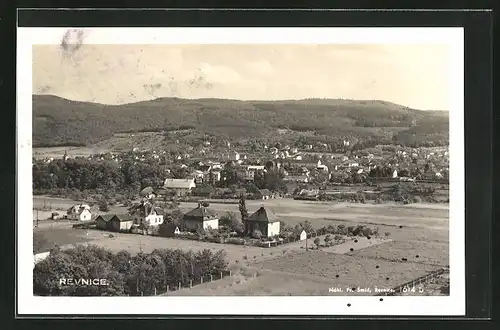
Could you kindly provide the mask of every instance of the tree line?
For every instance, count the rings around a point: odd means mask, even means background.
[[[35,265],[33,272],[34,294],[42,296],[105,296],[150,295],[158,294],[166,291],[168,286],[171,290],[177,287],[180,283],[185,286],[190,281],[194,281],[211,274],[219,274],[227,268],[226,254],[224,250],[216,252],[206,249],[196,252],[177,249],[156,249],[150,253],[139,253],[133,256],[127,250],[115,253],[101,247],[92,245],[88,246],[79,246],[68,250],[52,249],[49,256]],[[107,285],[65,285],[60,279],[104,279]]]

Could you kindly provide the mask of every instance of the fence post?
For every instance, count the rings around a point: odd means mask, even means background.
[[[181,282],[179,282],[178,287],[179,291],[181,288]]]
[[[143,296],[143,292],[141,290],[141,296]]]
[[[201,283],[203,283],[203,277],[202,275],[200,279]]]
[[[221,272],[220,271],[221,279],[223,278],[223,273]]]
[[[214,275],[210,274],[210,281],[213,281],[213,276]]]
[[[229,276],[231,276],[231,270],[229,270]]]
[[[190,288],[192,288],[192,280],[190,280]]]
[[[157,291],[155,286],[154,288],[154,293],[155,297],[157,295]]]

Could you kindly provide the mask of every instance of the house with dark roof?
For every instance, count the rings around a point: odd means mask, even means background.
[[[259,192],[254,193],[256,194],[254,195],[259,199],[265,200],[270,199],[274,196],[273,195],[269,189],[261,189],[257,191]]]
[[[245,228],[245,234],[249,236],[256,237],[260,236],[263,237],[271,237],[279,234],[280,230],[280,223],[272,210],[261,207],[255,212],[249,216],[245,219],[243,219],[243,223]]]
[[[151,203],[148,199],[145,199],[139,204],[134,205],[128,209],[130,215],[133,219],[133,224],[141,224],[143,223],[149,225],[160,225],[164,220],[164,212],[162,208],[157,207]]]
[[[163,188],[164,188],[173,192],[178,195],[187,195],[192,189],[196,187],[195,179],[194,178],[182,179],[172,179],[168,178],[166,179],[165,179]]]
[[[183,218],[187,229],[190,230],[204,229],[205,230],[209,228],[214,229],[218,229],[219,217],[217,213],[213,209],[209,208],[206,204],[199,203],[197,208],[190,210],[189,212],[185,213]]]
[[[134,218],[131,215],[127,214],[122,214],[120,215],[114,215],[108,222],[108,227],[107,225],[108,230],[116,232],[126,231],[130,230],[134,222]]]
[[[112,214],[105,214],[97,216],[96,220],[96,228],[103,230],[107,230],[108,228],[108,222],[115,216]]]
[[[140,195],[141,197],[145,197],[150,199],[155,197],[154,189],[150,186],[146,187],[140,191]]]

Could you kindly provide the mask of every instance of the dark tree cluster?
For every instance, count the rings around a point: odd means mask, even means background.
[[[82,158],[81,159],[55,160],[48,164],[42,161],[35,162],[33,166],[33,188],[35,192],[40,191],[48,191],[56,189],[74,189],[82,191],[91,190],[98,190],[120,192],[131,189],[137,192],[142,188],[149,186],[156,187],[161,186],[168,175],[167,171],[160,166],[146,163],[137,162],[127,159],[119,163],[114,161],[86,159]]]
[[[150,253],[140,253],[134,256],[125,250],[115,254],[103,248],[91,245],[86,247],[78,247],[63,251],[56,249],[44,260],[37,263],[34,269],[34,294],[44,296],[113,296],[136,295],[152,295],[167,291],[167,286],[171,289],[175,289],[180,284],[186,286],[189,281],[194,281],[211,274],[219,274],[227,268],[224,251],[213,252],[207,249],[198,252],[167,249],[157,249]],[[64,285],[60,279],[104,279],[107,285]]]

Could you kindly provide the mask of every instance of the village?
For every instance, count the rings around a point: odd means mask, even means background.
[[[411,278],[403,264],[415,264],[422,276],[429,271],[441,272],[447,265],[446,245],[447,209],[440,207],[448,202],[448,153],[445,147],[415,148],[387,145],[353,151],[328,152],[323,145],[306,145],[302,148],[261,145],[263,150],[234,151],[228,142],[220,148],[204,141],[200,153],[173,154],[160,150],[134,150],[122,153],[110,152],[87,156],[71,156],[65,151],[62,157],[34,159],[34,174],[41,177],[34,180],[39,188],[52,183],[66,185],[78,179],[63,172],[66,167],[88,179],[91,173],[99,177],[99,171],[109,171],[104,175],[114,176],[109,168],[125,172],[126,177],[133,167],[139,169],[138,182],[125,191],[116,188],[105,190],[102,185],[115,187],[114,183],[96,179],[95,189],[84,195],[74,189],[55,188],[46,192],[57,192],[52,196],[34,196],[34,235],[44,235],[46,243],[34,250],[35,264],[47,258],[54,247],[66,249],[83,244],[94,244],[115,252],[142,253],[160,248],[177,248],[183,251],[224,250],[228,259],[228,277],[243,276],[246,282],[264,268],[269,270],[269,281],[276,276],[273,272],[283,265],[279,258],[300,258],[290,263],[302,264],[303,252],[322,254],[317,259],[346,256],[363,264],[374,261],[371,250],[380,251],[389,260],[382,273],[373,274],[372,282],[380,286],[389,284],[379,282],[389,268],[397,267],[402,273],[390,281],[390,289]],[[210,285],[202,281],[188,290],[194,292]],[[444,229],[431,232],[421,225],[427,223]],[[320,291],[324,287],[316,282],[308,286]],[[87,174],[77,166],[96,168]],[[210,290],[211,294],[225,294],[226,290]],[[350,141],[342,141],[346,148]],[[305,281],[316,281],[314,276]],[[277,257],[275,264],[268,264]]]

